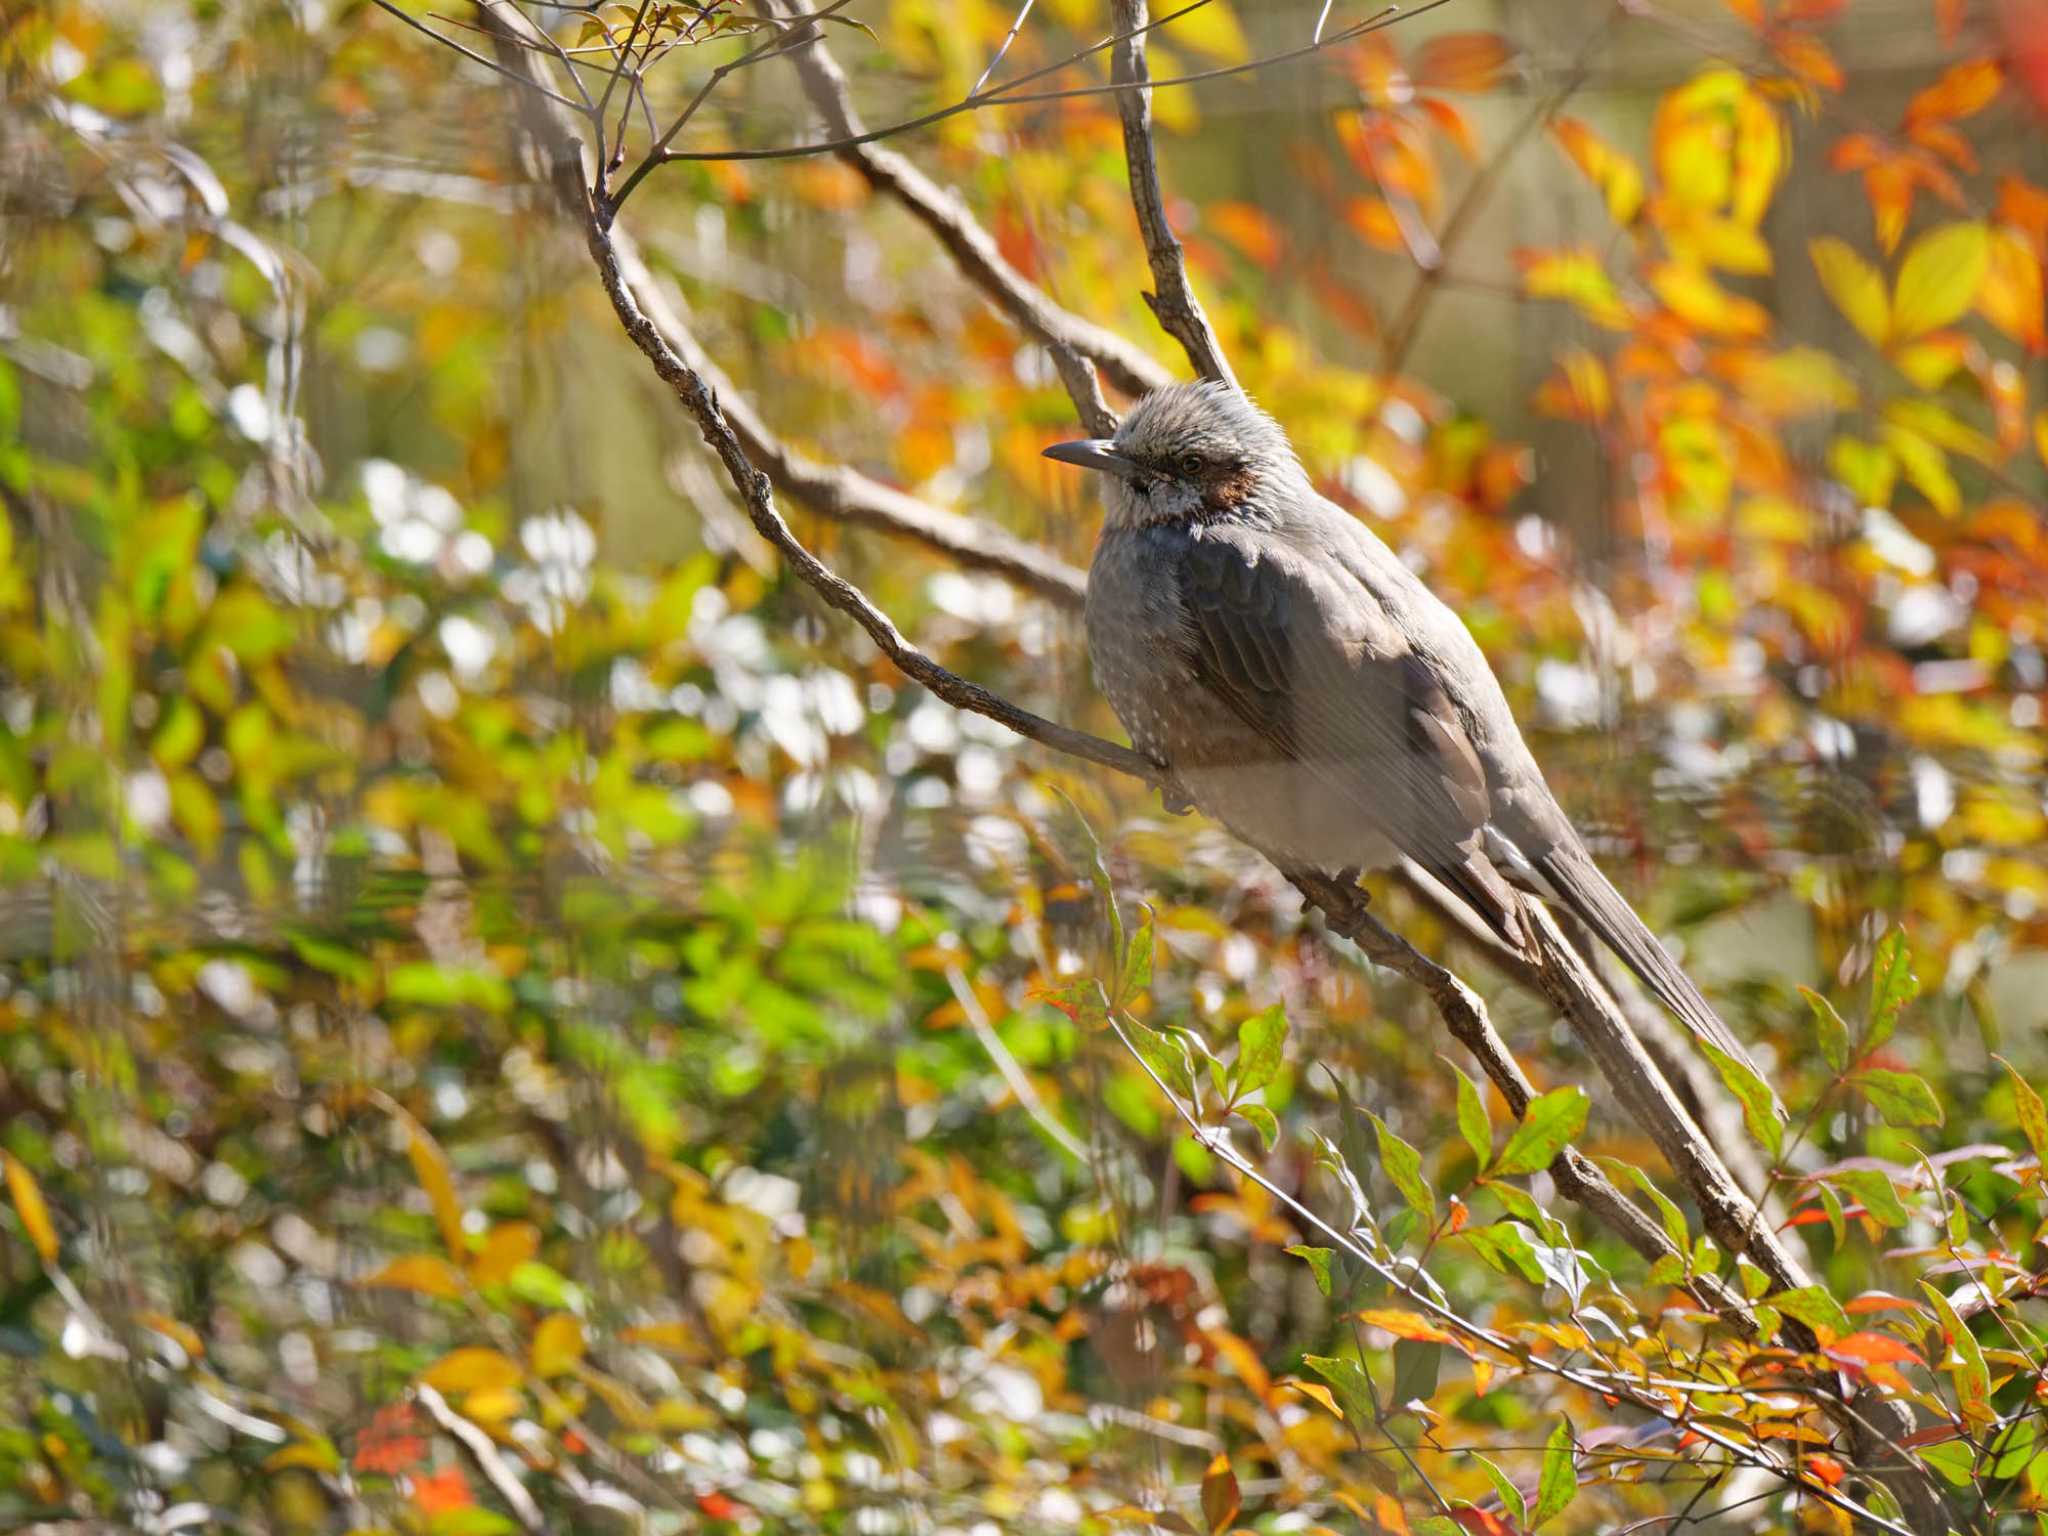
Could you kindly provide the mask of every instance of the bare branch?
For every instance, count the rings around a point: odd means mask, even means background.
[[[1164,330],[1181,344],[1195,370],[1202,377],[1236,385],[1236,380],[1214,332],[1187,278],[1183,248],[1170,226],[1156,163],[1153,135],[1144,32],[1147,18],[1146,0],[1113,0],[1114,27],[1124,36],[1114,50],[1113,79],[1131,88],[1118,96],[1132,199],[1156,289],[1145,297]]]

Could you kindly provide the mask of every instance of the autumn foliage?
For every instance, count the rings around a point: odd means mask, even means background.
[[[1319,4],[1160,7],[1152,72],[1158,151],[1189,272],[1245,387],[1287,424],[1313,475],[1455,602],[1501,674],[1563,801],[1766,1063],[1790,1122],[1743,1111],[1647,1003],[1630,1007],[1691,1112],[1812,1278],[1788,1289],[1728,1245],[1539,997],[1405,883],[1376,877],[1373,910],[1476,990],[1531,1082],[1517,1105],[1445,1029],[1427,988],[1370,966],[1259,859],[1143,788],[931,699],[791,577],[618,324],[482,23],[352,3],[270,8],[59,0],[0,21],[0,1524],[55,1529],[362,1531],[1456,1533],[1907,1529],[1914,1479],[1969,1533],[2048,1521],[2048,1107],[2048,737],[2048,10],[2036,0],[1734,0],[1712,7],[1445,4],[1376,30]],[[1069,602],[846,509],[895,496],[1007,531],[1061,570],[1085,564],[1096,511],[1038,458],[1076,417],[1055,362],[882,179],[835,155],[719,156],[826,142],[817,113],[752,7],[527,5],[596,94],[624,51],[650,83],[605,99],[607,186],[658,291],[787,450],[772,478],[795,531],[943,664],[1049,716],[1109,733]],[[939,181],[1019,281],[1180,373],[1148,305],[1106,55],[1106,4],[858,0],[822,30],[886,147]],[[1561,1191],[1579,1164],[1609,1180],[1653,1234],[1653,1258]],[[1881,1404],[1912,1427],[1875,1445],[1854,1424]],[[943,110],[1041,68],[1034,95]]]

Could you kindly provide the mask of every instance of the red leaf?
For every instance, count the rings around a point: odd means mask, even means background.
[[[412,1501],[424,1513],[431,1515],[474,1505],[475,1499],[461,1466],[452,1462],[437,1472],[412,1478]]]
[[[1826,1353],[1832,1358],[1849,1361],[1862,1366],[1897,1363],[1924,1364],[1919,1354],[1903,1342],[1891,1336],[1870,1332],[1858,1332],[1837,1340],[1827,1348]]]
[[[1927,122],[1968,117],[1983,109],[1995,98],[2003,80],[2003,69],[1996,59],[1982,58],[1962,62],[1952,67],[1937,81],[1914,96],[1905,112],[1904,125],[1909,130]]]
[[[696,1495],[695,1501],[701,1512],[711,1519],[730,1522],[735,1521],[748,1512],[748,1507],[722,1492],[714,1490]]]
[[[1811,1475],[1831,1488],[1840,1484],[1846,1475],[1844,1466],[1831,1456],[1817,1454],[1806,1458],[1806,1469]]]

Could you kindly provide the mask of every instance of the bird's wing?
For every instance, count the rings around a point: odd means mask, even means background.
[[[1310,560],[1282,542],[1196,531],[1177,538],[1174,561],[1183,611],[1182,654],[1197,680],[1282,756],[1306,767],[1345,798],[1364,822],[1459,891],[1497,929],[1505,922],[1514,898],[1477,848],[1476,834],[1489,817],[1489,791],[1483,766],[1440,682],[1370,595],[1338,567]]]

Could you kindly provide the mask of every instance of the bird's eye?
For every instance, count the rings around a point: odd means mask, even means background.
[[[1192,475],[1199,474],[1205,467],[1206,462],[1202,455],[1195,453],[1190,453],[1182,456],[1179,462],[1180,468],[1187,474]]]

